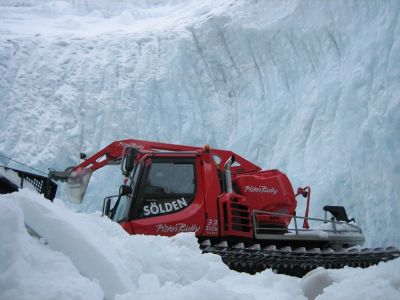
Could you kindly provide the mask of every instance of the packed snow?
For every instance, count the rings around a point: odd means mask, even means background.
[[[115,140],[130,138],[230,149],[267,169],[276,168],[286,173],[295,187],[308,185],[312,187],[311,216],[321,217],[323,205],[343,205],[365,233],[367,246],[400,246],[400,155],[400,22],[400,1],[221,0],[112,1],[106,0],[0,0],[0,164],[21,168],[6,156],[47,173],[48,168],[62,170],[79,162],[79,152],[92,154]],[[268,272],[252,276],[230,272],[214,255],[200,255],[193,235],[183,235],[172,238],[128,236],[119,227],[98,214],[103,196],[115,194],[120,183],[119,168],[101,169],[93,175],[84,204],[80,206],[68,204],[62,187],[59,188],[59,199],[52,205],[28,191],[0,197],[0,299],[161,299],[252,298],[301,299],[356,299],[399,299],[400,280],[395,270],[399,268],[399,260],[366,269],[316,270],[301,280]],[[39,240],[27,234],[24,224],[35,226],[46,238]],[[304,203],[299,202],[298,215],[304,213]]]
[[[337,270],[316,269],[301,279],[289,276],[274,274],[270,269],[256,275],[251,275],[230,271],[222,262],[219,256],[212,254],[201,254],[196,239],[192,233],[181,234],[172,238],[156,236],[130,236],[117,224],[97,213],[90,214],[74,212],[67,208],[61,200],[57,199],[52,203],[33,191],[27,189],[16,193],[0,196],[0,299],[104,299],[189,299],[315,299],[396,299],[400,298],[400,274],[396,271],[400,266],[400,259],[380,264],[364,270],[348,268]],[[24,224],[33,232],[34,236],[29,235]]]

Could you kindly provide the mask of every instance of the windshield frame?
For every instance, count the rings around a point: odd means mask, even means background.
[[[114,215],[112,216],[112,220],[119,223],[128,220],[130,211],[133,204],[133,199],[135,198],[137,186],[138,186],[139,178],[142,169],[143,163],[137,163],[134,169],[129,177],[128,184],[132,189],[132,193],[127,195],[121,196],[119,200],[115,204],[116,206]]]

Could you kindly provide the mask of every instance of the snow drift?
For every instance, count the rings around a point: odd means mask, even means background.
[[[58,198],[53,204],[31,190],[24,190],[16,193],[0,196],[0,299],[104,299],[195,299],[315,299],[398,299],[400,295],[400,275],[394,271],[400,267],[400,259],[384,263],[365,269],[352,269],[332,270],[316,269],[302,279],[275,274],[268,270],[254,276],[230,271],[222,262],[218,256],[211,254],[202,255],[195,238],[192,234],[181,234],[172,238],[149,236],[130,236],[117,224],[97,214],[87,214],[71,212]],[[42,237],[40,240],[29,235],[23,224]]]
[[[74,266],[69,257],[58,251],[55,251],[43,244],[44,240],[40,241],[29,236],[24,226],[24,215],[17,201],[18,197],[25,200],[27,196],[30,202],[29,196],[18,195],[0,195],[0,299],[102,299],[103,295],[103,291],[97,283],[81,275],[79,270]],[[33,198],[38,196],[25,191],[25,195],[29,195]],[[44,202],[44,198],[39,197],[40,201]]]
[[[278,168],[287,173],[295,185],[310,185],[314,188],[312,210],[315,217],[324,204],[344,205],[364,230],[370,246],[400,245],[400,237],[397,233],[400,217],[400,166],[398,133],[400,128],[400,29],[399,20],[400,1],[253,1],[249,0],[189,1],[98,1],[0,1],[0,152],[42,170],[51,167],[61,169],[77,163],[78,152],[92,153],[114,140],[133,138],[199,145],[207,143],[215,147],[231,149],[267,168]],[[108,173],[102,173],[97,179],[94,193],[84,209],[90,211],[99,210],[101,197],[111,192]]]

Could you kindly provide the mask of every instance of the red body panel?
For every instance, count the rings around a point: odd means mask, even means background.
[[[203,200],[199,197],[189,206],[183,210],[175,213],[161,216],[158,216],[135,220],[129,222],[132,229],[132,234],[140,234],[155,235],[172,236],[182,232],[195,232],[197,236],[201,234],[205,224],[204,211],[204,204],[200,201]]]
[[[280,213],[289,215],[293,215],[296,208],[296,202],[294,192],[291,183],[285,174],[277,170],[270,170],[247,174],[238,174],[234,180],[240,192],[247,200],[251,210],[256,210]],[[287,217],[267,216],[258,216],[261,217],[260,222],[276,224],[286,227],[289,225],[291,218]]]
[[[129,223],[132,230],[131,234],[140,234],[155,235],[172,236],[182,232],[194,232],[198,235],[201,235],[205,226],[205,209],[203,189],[201,180],[199,181],[197,187],[195,197],[192,203],[187,207],[180,211],[171,214],[167,214],[158,216],[150,217],[129,221],[124,223]],[[200,157],[197,157],[195,166],[197,174],[202,174]],[[177,154],[157,154],[153,157],[165,157],[172,158],[177,156]],[[190,157],[194,155],[186,155]]]
[[[202,232],[202,236],[219,236],[219,220],[218,209],[217,205],[220,193],[221,193],[220,180],[216,166],[212,159],[206,156],[205,155],[202,165],[202,171],[198,184],[202,187],[203,191],[205,211],[205,226]]]

